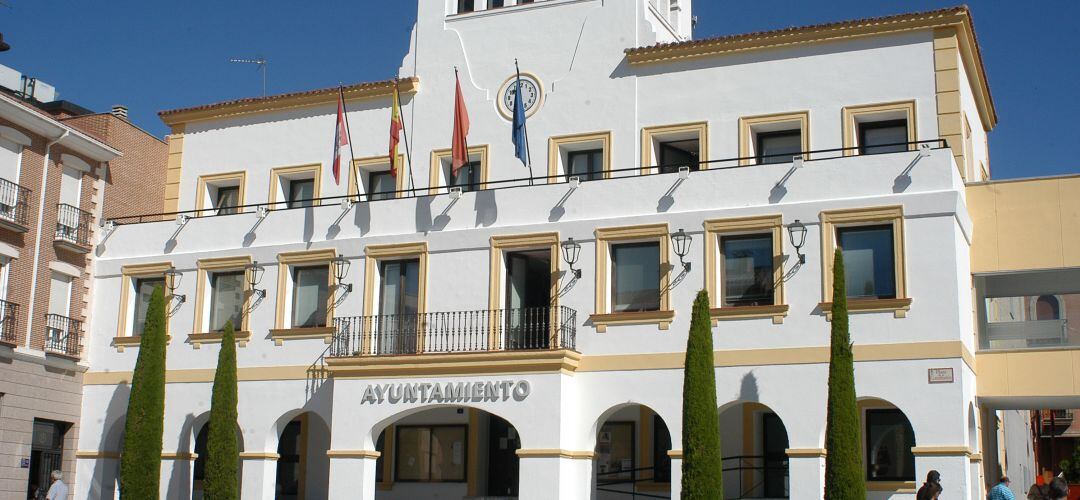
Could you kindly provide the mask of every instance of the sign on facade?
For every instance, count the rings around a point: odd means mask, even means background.
[[[505,380],[501,381],[473,382],[372,384],[367,386],[362,397],[361,404],[438,403],[503,402],[512,400],[522,402],[529,396],[531,389],[529,382],[522,380],[515,381]]]
[[[954,375],[953,368],[932,368],[928,370],[928,382],[932,384],[954,383]]]

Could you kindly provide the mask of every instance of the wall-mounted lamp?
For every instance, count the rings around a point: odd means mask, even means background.
[[[928,143],[922,143],[918,145],[918,158],[924,158],[930,156],[931,149],[931,145]]]
[[[347,211],[352,208],[352,207],[354,203],[352,199],[348,198],[343,198],[340,203],[341,209],[343,212]]]
[[[179,226],[183,226],[188,222],[190,217],[187,215],[183,214],[179,214],[176,218],[176,224]]]
[[[802,168],[804,165],[804,158],[801,154],[797,156],[793,156],[792,158],[793,164],[793,168],[798,169]]]
[[[792,245],[795,249],[797,255],[798,255],[800,264],[805,264],[806,259],[805,255],[801,253],[801,249],[805,243],[805,241],[807,230],[804,224],[801,223],[797,218],[794,222],[788,225],[789,237]]]
[[[267,290],[256,288],[261,281],[265,270],[265,268],[256,261],[254,261],[245,267],[247,283],[253,295],[257,296],[260,299],[264,299]]]
[[[681,166],[678,170],[678,175],[679,179],[683,180],[687,180],[689,178],[690,170],[690,166]]]
[[[581,269],[575,269],[574,266],[578,260],[581,248],[581,244],[577,243],[572,237],[562,243],[563,257],[568,266],[570,271],[576,279],[580,279],[582,274]]]
[[[169,294],[168,298],[170,299],[174,298],[181,304],[186,301],[186,295],[182,294],[178,295],[175,292],[179,287],[182,280],[183,274],[173,266],[164,272],[165,280],[165,284]]]
[[[463,191],[461,187],[451,187],[449,190],[449,195],[451,200],[457,200],[461,198]]]
[[[685,273],[691,271],[691,263],[684,260],[689,251],[692,241],[692,237],[682,229],[680,228],[677,232],[673,233],[671,237],[673,248],[676,254],[679,257]]]
[[[580,186],[580,182],[581,180],[579,176],[571,176],[568,178],[568,182],[570,189],[578,189]]]
[[[270,210],[268,207],[264,206],[258,206],[256,214],[258,219],[265,219],[269,214]]]
[[[350,261],[343,256],[339,255],[332,260],[333,269],[336,282],[338,288],[344,289],[346,293],[352,293],[352,284],[343,284],[343,282],[347,276],[351,265]]]
[[[106,233],[110,233],[114,231],[117,227],[117,225],[116,221],[112,220],[106,220],[103,226]]]

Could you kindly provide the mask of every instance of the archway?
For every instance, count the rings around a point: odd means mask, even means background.
[[[891,403],[881,399],[865,398],[858,401],[866,481],[870,484],[879,483],[911,482],[916,480],[915,459],[912,449],[916,444],[915,434],[909,419],[903,411]]]
[[[381,453],[376,462],[376,498],[399,498],[424,499],[478,497],[517,497],[519,493],[519,461],[516,451],[522,447],[522,440],[513,424],[499,416],[479,409],[461,406],[438,406],[399,414],[373,429],[375,449]]]
[[[594,464],[593,462],[595,499],[626,499],[628,494],[646,495],[650,498],[669,498],[671,490],[671,458],[668,454],[672,443],[667,424],[661,416],[650,407],[639,404],[625,404],[610,409],[602,414],[595,424],[596,439]]]
[[[209,433],[208,415],[201,424],[192,427],[198,429],[195,434],[194,447],[194,459],[191,490],[192,492],[192,500],[203,500],[206,475],[207,449]],[[243,452],[244,448],[243,436],[241,430],[237,426],[236,431],[238,447],[238,452]],[[242,488],[242,461],[238,464],[237,473],[237,479],[239,487]]]
[[[768,406],[756,402],[736,401],[722,406],[719,412],[723,466],[725,498],[788,498],[790,494],[790,483],[789,462],[786,451],[789,447],[788,433],[783,420]]]
[[[275,429],[278,435],[277,458],[275,485],[275,500],[295,500],[324,498],[328,497],[329,473],[329,458],[327,454],[330,447],[330,428],[319,416],[311,412],[304,412],[297,415],[287,415],[281,419]]]

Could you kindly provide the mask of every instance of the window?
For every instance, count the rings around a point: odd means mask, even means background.
[[[50,283],[49,314],[67,317],[69,316],[71,297],[71,287],[72,281],[71,277],[53,271]]]
[[[240,213],[237,207],[244,206],[246,175],[244,171],[203,176],[199,177],[196,202],[195,210],[202,211],[199,215],[226,215]]]
[[[915,481],[915,461],[912,449],[915,445],[914,432],[908,420],[899,409],[871,409],[865,413],[866,428],[865,432],[866,442],[865,450],[868,481]]]
[[[217,272],[211,274],[210,279],[211,294],[210,299],[209,332],[219,332],[224,331],[227,322],[232,321],[234,329],[238,331],[243,329],[242,317],[244,312],[245,292],[245,271]]]
[[[289,188],[287,204],[288,208],[311,207],[315,196],[315,183],[314,179],[298,179],[289,181]]]
[[[464,482],[466,478],[467,443],[466,439],[467,429],[466,425],[446,425],[444,426],[397,426],[395,433],[396,437],[395,452],[395,479],[401,482]]]
[[[720,250],[723,257],[722,283],[723,307],[774,305],[774,284],[775,280],[773,238],[773,234],[752,234],[750,235],[722,236],[720,240]]]
[[[499,8],[504,6],[505,2],[504,0],[490,0],[490,7],[488,8]]]
[[[239,187],[235,186],[221,187],[216,189],[213,206],[216,211],[217,215],[229,215],[238,213],[237,206],[239,206]]]
[[[797,130],[785,130],[772,132],[763,132],[756,134],[755,152],[757,164],[764,164],[787,163],[792,161],[792,157],[798,155],[802,151],[801,142],[801,132]]]
[[[908,151],[908,140],[907,121],[902,119],[859,123],[859,154],[876,154]]]
[[[0,178],[9,181],[18,185],[21,163],[22,145],[0,137]]]
[[[631,243],[611,245],[612,269],[612,312],[649,311],[656,311],[660,309],[660,252],[659,243],[650,242],[646,243]]]
[[[641,145],[642,149],[641,165],[644,173],[649,173],[658,166],[660,173],[677,173],[680,167],[687,166],[693,171],[709,168],[700,162],[708,160],[708,122],[696,122],[683,124],[648,127],[642,129]]]
[[[367,184],[368,188],[369,200],[374,201],[392,199],[395,197],[396,181],[393,175],[388,171],[374,171],[368,173],[368,179]]]
[[[701,167],[699,153],[700,145],[697,139],[679,141],[663,142],[659,144],[659,164],[661,173],[673,173],[678,172],[679,168],[684,166],[689,167],[691,171],[699,171]]]
[[[135,300],[131,335],[138,336],[142,334],[145,327],[147,311],[151,297],[155,289],[161,287],[164,293],[165,281],[164,277],[146,277],[144,278],[136,278],[134,281]]]
[[[417,341],[420,283],[420,259],[403,260],[385,261],[380,263],[381,283],[379,293],[380,320],[376,331],[378,354],[410,354],[416,352]]]
[[[597,180],[603,178],[604,164],[604,155],[602,149],[592,149],[594,150],[574,151],[568,152],[567,171],[567,177],[577,176],[583,181]]]
[[[455,173],[452,170],[452,151],[448,149],[433,151],[429,173],[429,194],[436,194],[449,192],[449,187],[461,187],[463,192],[482,190],[486,188],[485,184],[488,178],[488,153],[489,145],[469,146],[469,161]]]
[[[365,194],[368,201],[374,201],[398,198],[398,193],[404,191],[410,186],[405,185],[410,175],[408,166],[404,155],[398,155],[396,163],[397,167],[397,176],[391,175],[391,163],[388,156],[371,157],[354,160],[352,169],[350,169],[348,191],[350,195]]]
[[[458,5],[457,10],[458,13],[465,13],[474,11],[474,0],[458,0],[457,5]]]
[[[604,480],[630,480],[635,476],[636,462],[636,426],[634,422],[605,422],[601,427],[597,437],[596,456],[597,474],[603,474]]]
[[[292,267],[292,274],[293,291],[292,296],[292,328],[300,328],[326,327],[327,322],[327,304],[329,288],[329,265],[317,265],[304,267]]]
[[[842,227],[837,229],[837,244],[842,250],[845,272],[845,283],[848,297],[857,298],[895,298],[896,294],[893,228],[889,225]]]
[[[480,189],[481,183],[481,166],[479,161],[470,161],[461,167],[455,172],[450,173],[451,180],[450,187],[460,187],[463,192],[476,191]]]

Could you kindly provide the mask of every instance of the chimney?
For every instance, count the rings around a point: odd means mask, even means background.
[[[128,109],[125,105],[121,105],[113,105],[112,108],[111,114],[116,117],[122,119],[126,121],[128,120]]]

